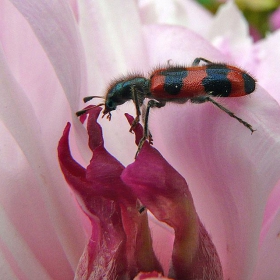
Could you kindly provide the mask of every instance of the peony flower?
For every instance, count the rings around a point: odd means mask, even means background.
[[[85,215],[65,181],[58,163],[56,148],[66,123],[71,120],[70,146],[73,156],[81,166],[87,166],[92,154],[87,144],[87,133],[76,117],[75,112],[83,108],[82,97],[89,95],[104,95],[107,87],[113,79],[133,71],[147,74],[153,68],[159,65],[175,64],[188,65],[197,57],[204,57],[210,60],[230,63],[247,70],[258,80],[257,90],[249,96],[242,98],[220,98],[219,102],[252,125],[257,131],[252,134],[239,123],[211,104],[168,104],[164,108],[152,110],[149,123],[154,139],[154,146],[173,168],[181,174],[188,185],[197,215],[210,236],[221,263],[224,279],[277,279],[279,272],[279,191],[280,185],[279,142],[279,49],[280,32],[276,31],[266,38],[254,44],[249,36],[247,23],[232,2],[226,3],[214,17],[192,1],[140,1],[136,2],[83,0],[79,1],[7,0],[1,2],[1,47],[0,54],[1,100],[0,104],[1,128],[1,279],[72,279],[84,250],[92,233],[91,220]],[[133,164],[136,147],[123,113],[127,112],[135,116],[133,104],[127,103],[113,112],[111,123],[104,119],[98,121],[102,126],[105,148],[124,168]],[[148,216],[155,254],[166,276],[171,258],[174,236],[172,230],[160,224],[155,217]],[[113,233],[104,227],[104,232]]]

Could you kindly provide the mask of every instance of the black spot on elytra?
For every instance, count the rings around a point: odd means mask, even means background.
[[[165,76],[164,87],[164,91],[172,95],[174,95],[178,94],[183,86],[183,79],[188,76],[188,72],[185,68],[179,69],[181,68],[173,68],[175,69],[170,69],[162,72],[161,74]]]
[[[246,73],[243,73],[242,75],[244,82],[244,89],[246,94],[250,94],[251,93],[255,90],[255,86],[256,82],[255,81],[251,76]]]
[[[209,93],[214,96],[219,96],[226,97],[230,95],[231,91],[231,83],[229,79],[228,80],[227,75],[231,70],[227,68],[227,66],[223,64],[208,64],[206,70],[207,75],[202,81],[202,85],[203,85],[206,92]]]

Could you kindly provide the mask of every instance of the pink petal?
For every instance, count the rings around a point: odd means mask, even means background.
[[[171,65],[191,65],[195,58],[199,57],[203,57],[213,61],[223,61],[225,58],[212,44],[199,35],[185,28],[176,26],[167,26],[153,25],[151,26],[147,26],[144,30],[148,48],[151,66],[156,67],[159,65],[167,65],[168,61],[170,61]],[[171,50],[177,50],[175,51],[169,51]]]
[[[82,93],[81,98],[87,95],[95,95],[103,97],[110,83],[115,79],[132,72],[142,73],[143,71],[147,72],[149,69],[148,57],[144,39],[142,32],[142,28],[136,3],[132,1],[125,4],[121,0],[111,1],[95,1],[87,0],[79,2],[79,6],[82,16],[79,24],[84,48],[87,61],[88,93]],[[132,161],[134,157],[133,135],[128,133],[129,127],[124,117],[124,113],[135,114],[135,109],[132,104],[128,103],[116,110],[113,115],[110,123],[106,119],[100,120],[103,130],[106,139],[111,139],[105,145],[107,150],[122,162],[125,166]],[[117,140],[119,137],[123,140],[124,134],[130,141]],[[127,20],[123,21],[124,17]]]
[[[280,87],[280,83],[278,73],[280,70],[280,66],[278,62],[280,58],[280,51],[274,46],[279,44],[280,40],[280,32],[275,32],[267,37],[266,40],[259,41],[258,44],[256,44],[254,49],[256,57],[259,61],[257,70],[256,75],[259,80],[259,84],[263,87],[270,93],[272,97],[276,99],[280,105],[280,96],[278,88]]]
[[[49,274],[53,277],[67,277],[72,275],[71,261],[75,262],[82,237],[78,232],[68,227],[65,223],[69,219],[63,215],[64,204],[72,200],[69,196],[65,195],[64,202],[58,201],[61,191],[52,191],[52,187],[65,184],[59,179],[54,180],[51,174],[56,174],[55,170],[51,172],[44,156],[44,150],[38,122],[29,100],[13,78],[2,55],[1,56],[1,88],[3,92],[1,96],[1,107],[0,111],[2,123],[1,129],[2,135],[2,144],[6,151],[1,158],[1,175],[2,181],[1,194],[1,204],[5,209],[5,213],[6,231],[2,232],[2,243],[6,246],[4,257],[10,255],[13,260],[11,264],[11,270],[22,275],[36,275]],[[60,237],[65,236],[63,243],[68,241],[64,234],[76,238],[77,243],[62,249]],[[53,229],[59,222],[60,235]],[[26,260],[33,260],[35,267],[26,264]],[[53,248],[56,248],[56,258],[53,257]],[[28,246],[30,250],[22,250]],[[74,211],[70,210],[75,218]],[[21,268],[18,273],[17,266]],[[64,255],[67,250],[68,256]],[[12,244],[10,238],[14,239]],[[61,223],[60,218],[65,222]],[[59,266],[63,264],[63,269]]]
[[[91,220],[92,228],[92,236],[80,260],[76,273],[76,279],[100,279],[107,274],[107,277],[116,277],[113,275],[119,275],[125,278],[126,272],[125,247],[124,231],[122,225],[119,205],[113,200],[106,198],[102,192],[101,187],[97,182],[96,184],[100,189],[95,190],[93,187],[94,181],[90,182],[86,177],[86,170],[73,160],[70,153],[68,141],[70,125],[68,124],[60,141],[58,148],[58,153],[62,170],[69,184],[71,185],[81,198],[81,205],[85,212]],[[99,138],[103,136],[99,133]]]
[[[71,106],[75,111],[77,108],[78,100],[80,91],[85,92],[85,86],[84,82],[85,72],[85,63],[83,55],[82,47],[75,20],[74,20],[72,12],[67,1],[61,1],[51,4],[47,1],[40,1],[32,0],[26,1],[14,0],[10,0],[24,17],[27,19],[32,29],[45,51],[53,67]]]
[[[40,128],[46,149],[51,149],[55,151],[59,135],[59,131],[63,129],[65,123],[69,118],[70,110],[69,105],[62,88],[60,82],[46,53],[26,19],[9,1],[3,2],[0,10],[3,14],[0,21],[1,29],[0,35],[6,60],[12,74],[29,99],[31,104],[40,124]],[[61,31],[62,25],[58,22],[59,28],[54,23],[52,13],[59,12],[63,8],[53,5],[48,11],[47,20],[41,20],[45,17],[38,18],[35,23],[31,18],[37,16],[36,4],[33,9],[28,9],[28,19],[31,20],[31,24],[35,24],[38,29],[43,25],[42,29],[49,28],[48,33],[51,25],[53,30]],[[53,44],[52,37],[56,36],[54,31],[50,37],[45,34],[50,41],[49,43],[54,47],[60,48],[60,44]],[[69,81],[71,90],[80,85],[73,85],[73,80],[70,76],[64,78]],[[52,166],[57,163],[51,152],[46,152],[52,162]],[[52,60],[60,60],[63,56],[54,56],[58,52],[54,52]],[[66,27],[75,21],[71,16],[72,22],[65,22]],[[74,71],[79,71],[75,64],[72,64]],[[71,56],[73,54],[65,52],[62,48],[60,51]],[[66,69],[66,65],[64,68],[67,76],[70,72]],[[42,3],[36,1],[37,5],[45,5]],[[20,1],[20,5],[24,5],[25,1]],[[77,73],[73,74],[77,77],[81,74]],[[58,36],[65,37],[60,33]],[[62,27],[66,30],[70,28]],[[73,95],[78,94],[73,91]],[[71,59],[64,58],[68,61]],[[65,13],[64,9],[61,13]],[[67,48],[72,49],[72,46]]]
[[[227,58],[226,61],[238,61],[239,65],[243,66],[246,65],[250,65],[249,62],[252,61],[252,51],[251,47],[253,41],[249,34],[249,27],[247,22],[240,10],[236,6],[233,1],[228,1],[225,5],[221,5],[214,18],[207,37],[218,50]]]
[[[270,21],[269,19],[270,25],[272,30],[274,31],[280,28],[280,8],[278,8],[278,9],[274,11],[270,17]]]
[[[200,222],[194,207],[192,198],[187,185],[183,177],[165,161],[157,151],[145,143],[134,163],[128,166],[122,174],[122,179],[126,184],[130,186],[140,200],[155,216],[159,220],[166,223],[173,228],[175,232],[175,236],[171,270],[169,276],[181,279],[191,277],[198,278],[202,278],[205,273],[212,276],[216,279],[222,279],[222,272],[219,259],[216,251],[205,229]]]
[[[258,257],[258,261],[253,278],[252,279],[264,280],[267,279],[277,279],[280,272],[279,261],[278,257],[280,253],[280,247],[279,243],[280,233],[279,229],[280,217],[280,208],[279,204],[280,194],[280,180],[277,185],[274,189],[269,198],[267,205],[266,213],[264,223],[262,230]]]
[[[84,16],[80,19],[81,33],[86,56],[88,63],[88,90],[96,95],[103,96],[108,85],[113,79],[130,71],[141,71],[147,67],[147,59],[146,52],[141,32],[141,25],[136,3],[134,2],[129,2],[124,5],[122,0],[110,1],[102,1],[102,4],[98,1],[85,0],[78,4],[83,15]],[[122,18],[126,19],[125,23]],[[100,24],[102,22],[105,24]]]
[[[77,279],[84,279],[83,277],[94,279],[99,279],[121,277],[134,277],[139,271],[162,270],[154,255],[151,245],[151,239],[147,221],[147,217],[146,213],[140,214],[137,199],[128,187],[124,185],[120,178],[120,175],[124,168],[121,164],[106,151],[104,147],[101,127],[96,121],[101,110],[100,107],[93,107],[86,112],[89,114],[88,121],[89,145],[92,150],[93,154],[91,161],[87,169],[83,168],[72,158],[69,147],[68,141],[70,125],[67,125],[58,147],[58,153],[62,170],[67,181],[77,194],[79,198],[79,202],[84,211],[90,219],[92,224],[92,233],[91,238],[80,260],[76,273]]]
[[[3,1],[1,5],[1,12],[6,15],[1,17],[1,43],[3,47],[1,51],[1,102],[1,135],[6,135],[1,138],[1,145],[5,146],[5,155],[1,157],[1,165],[6,167],[1,169],[1,178],[3,178],[1,190],[1,203],[5,210],[5,222],[2,227],[7,229],[1,233],[2,244],[5,249],[3,255],[10,261],[10,269],[18,276],[37,279],[45,276],[57,279],[71,278],[83,245],[84,237],[80,229],[72,227],[81,219],[73,205],[75,204],[59,171],[55,151],[57,138],[53,129],[54,112],[48,108],[54,108],[58,117],[65,114],[67,110],[61,110],[65,98],[61,97],[59,87],[51,66],[26,21],[8,1]],[[30,13],[35,12],[31,8]],[[75,239],[75,243],[69,242]],[[53,6],[54,11],[57,6]]]
[[[165,25],[167,24],[172,25],[183,26],[188,28],[203,36],[207,35],[208,28],[210,25],[212,20],[212,16],[209,11],[205,9],[199,4],[193,1],[187,0],[178,0],[176,1],[168,0],[163,3],[162,1],[158,0],[140,0],[139,3],[140,10],[142,23],[146,25],[151,24],[160,24]]]

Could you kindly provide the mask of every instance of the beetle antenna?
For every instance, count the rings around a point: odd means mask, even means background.
[[[86,108],[85,108],[82,110],[76,112],[76,116],[78,117],[86,113],[87,113],[87,111],[95,107],[100,107],[106,105],[103,103],[100,104],[91,106],[89,106]],[[102,117],[103,119],[103,116]]]
[[[81,110],[76,112],[76,116],[78,117],[86,113],[88,111],[85,109],[83,110]]]
[[[83,98],[84,103],[88,102],[89,101],[94,98],[98,98],[105,99],[104,97],[98,96],[88,96]]]

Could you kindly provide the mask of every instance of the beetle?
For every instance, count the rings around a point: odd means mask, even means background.
[[[222,63],[215,63],[200,57],[194,60],[191,67],[175,66],[168,65],[167,67],[154,70],[148,79],[141,75],[131,75],[120,79],[111,84],[107,92],[105,102],[96,106],[100,106],[104,105],[103,118],[106,114],[109,121],[111,118],[111,112],[121,105],[128,101],[133,100],[136,110],[136,117],[130,129],[130,133],[138,122],[141,114],[141,108],[146,98],[149,99],[146,110],[144,120],[144,134],[138,146],[137,156],[146,139],[152,140],[148,127],[148,122],[150,109],[155,107],[160,108],[166,105],[167,102],[184,103],[188,101],[195,103],[199,103],[210,102],[241,123],[253,133],[255,131],[250,124],[238,117],[232,112],[217,102],[211,97],[238,97],[247,95],[255,91],[256,85],[256,80],[249,74],[245,71],[237,67]],[[85,103],[95,97],[103,98],[98,96],[89,96],[84,98]],[[85,110],[77,112],[77,115],[81,115]],[[200,65],[201,60],[204,64]]]

